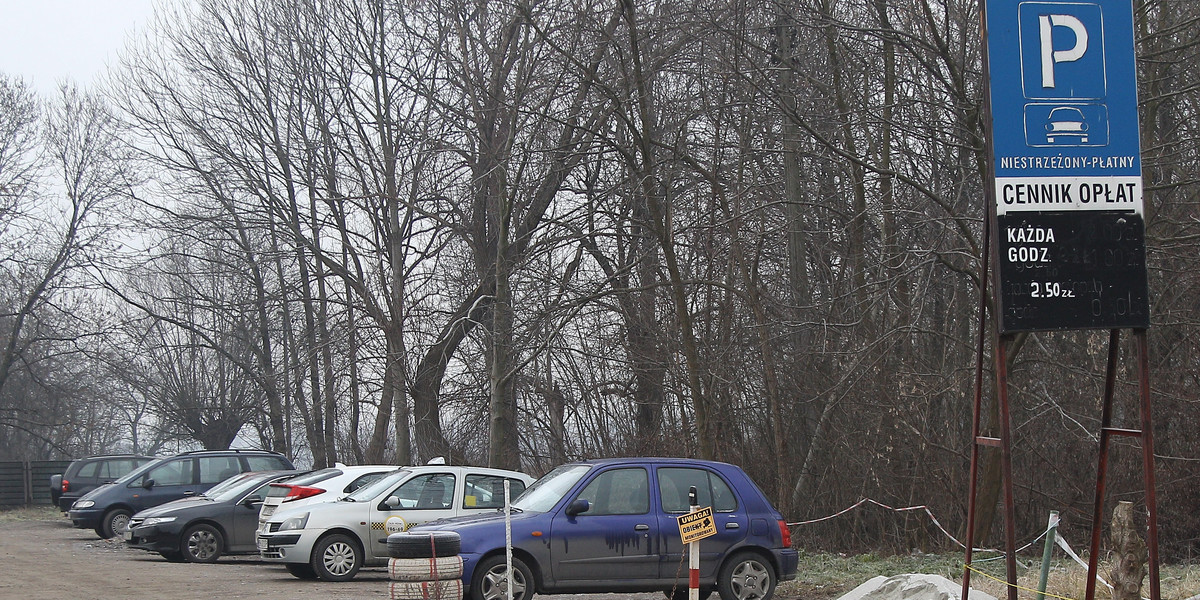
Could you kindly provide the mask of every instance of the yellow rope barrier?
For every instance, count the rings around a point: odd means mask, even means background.
[[[964,565],[965,568],[969,570],[985,577],[1001,583],[1007,586],[1011,586],[1023,591],[1030,592],[1035,594],[1040,593],[1047,597],[1054,598],[1061,600],[1076,600],[1076,599],[1064,596],[1057,595],[1049,592],[1039,592],[1038,590],[1021,586],[1017,584],[1011,584],[1006,581],[977,569],[970,565]]]

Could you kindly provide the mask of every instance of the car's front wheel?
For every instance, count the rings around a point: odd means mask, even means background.
[[[101,537],[107,539],[122,535],[128,527],[129,522],[131,515],[131,511],[119,508],[111,510],[104,514],[100,526],[97,530]]]
[[[314,548],[310,563],[318,578],[324,581],[347,581],[353,578],[363,563],[363,553],[355,540],[345,534],[334,534],[321,539]]]
[[[223,553],[223,539],[221,533],[211,525],[199,524],[187,529],[182,537],[181,549],[185,558],[190,562],[209,563],[216,561]]]
[[[722,600],[769,600],[775,591],[776,580],[773,568],[762,556],[752,552],[741,552],[732,557],[724,563],[718,575],[717,581],[719,594]]]
[[[470,600],[498,600],[507,598],[508,582],[506,562],[504,555],[494,555],[482,561],[475,569],[472,579],[470,593]],[[512,561],[513,570],[512,585],[512,600],[530,600],[535,592],[534,579],[528,566],[518,558],[514,557]]]

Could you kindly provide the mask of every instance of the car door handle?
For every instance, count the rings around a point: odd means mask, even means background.
[[[645,524],[639,524],[635,526],[635,530],[638,531],[649,531],[650,529],[649,525]]]
[[[728,522],[725,526],[726,529],[739,529],[740,527],[739,523],[735,522]]]

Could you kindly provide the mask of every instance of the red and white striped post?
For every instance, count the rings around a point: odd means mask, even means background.
[[[699,600],[700,576],[700,542],[697,540],[689,543],[689,600]],[[699,511],[697,488],[692,485],[689,490],[689,497],[690,513],[694,513]]]

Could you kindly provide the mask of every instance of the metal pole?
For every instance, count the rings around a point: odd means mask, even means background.
[[[1013,493],[1010,408],[1008,391],[1007,352],[1010,336],[1001,336],[995,355],[997,384],[997,394],[999,402],[1000,422],[1001,465],[1003,485],[1005,531],[1006,568],[1009,600],[1018,600],[1017,590],[1015,518],[1015,503]]]
[[[1056,532],[1059,521],[1059,515],[1058,511],[1051,511],[1049,516],[1043,554],[1037,595],[1035,600],[1044,600],[1052,554],[1052,550],[1055,543]]]
[[[1085,600],[1095,600],[1096,579],[1098,572],[1098,559],[1101,537],[1101,521],[1103,513],[1108,456],[1109,437],[1112,430],[1111,425],[1112,401],[1114,393],[1119,344],[1120,329],[1111,329],[1110,334],[1101,420],[1100,442],[1097,477],[1092,524],[1092,531],[1085,596]]]
[[[699,540],[689,543],[689,600],[699,600],[699,571],[700,563]],[[690,513],[699,512],[698,497],[696,485],[689,488],[689,497]]]
[[[1139,388],[1142,402],[1141,411],[1141,430],[1146,501],[1148,516],[1147,544],[1148,556],[1148,572],[1150,587],[1150,600],[1161,600],[1159,564],[1154,451],[1149,372],[1148,348],[1145,329],[1138,329],[1133,332],[1137,343],[1139,376]]]
[[[510,481],[504,478],[503,483],[504,505],[505,539],[506,577],[507,588],[506,591],[506,599],[513,600],[513,567],[511,523],[510,494]],[[526,582],[527,587],[532,582]]]

